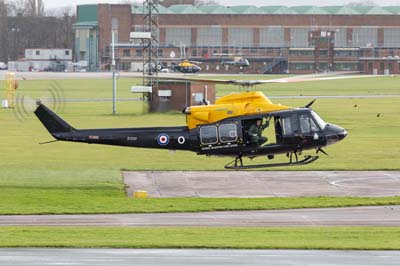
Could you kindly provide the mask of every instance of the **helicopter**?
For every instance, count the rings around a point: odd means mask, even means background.
[[[66,141],[145,148],[191,151],[199,155],[214,156],[225,156],[235,159],[226,165],[225,169],[243,169],[303,165],[311,163],[318,159],[319,155],[305,155],[303,159],[298,157],[305,151],[312,150],[328,155],[323,148],[343,140],[348,134],[346,130],[339,126],[325,122],[311,107],[315,99],[303,107],[297,108],[272,103],[262,92],[249,90],[249,88],[261,84],[275,82],[289,82],[288,79],[283,80],[217,80],[176,77],[167,77],[162,79],[177,80],[188,80],[202,82],[213,82],[217,84],[232,84],[247,87],[246,91],[233,93],[219,98],[214,105],[187,106],[182,112],[186,115],[187,125],[177,127],[120,128],[100,129],[76,129],[69,124],[38,100],[35,114],[53,137],[58,141]],[[248,128],[258,120],[267,120],[275,135],[276,141],[261,145],[252,142]],[[264,156],[271,160],[278,154],[286,154],[289,162],[248,165],[243,165],[243,158],[252,158]],[[325,79],[333,79],[336,77],[328,77]],[[299,81],[308,80],[304,78]],[[320,80],[325,78],[316,78]]]
[[[182,73],[189,74],[193,74],[198,72],[201,71],[201,67],[195,64],[198,62],[196,62],[190,61],[186,59],[177,64],[172,67],[173,70],[178,71]]]
[[[220,63],[223,65],[231,65],[239,67],[240,69],[244,69],[242,68],[250,66],[248,59],[241,57],[234,57],[234,59],[233,60],[229,60],[225,61],[224,60]]]

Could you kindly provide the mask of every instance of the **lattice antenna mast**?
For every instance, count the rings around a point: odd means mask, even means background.
[[[143,86],[152,86],[154,92],[154,88],[157,87],[157,83],[158,67],[157,69],[158,61],[158,47],[159,43],[158,34],[158,10],[159,0],[144,0],[143,8],[144,12],[144,32],[151,32],[151,38],[144,40],[143,45],[143,54],[144,58],[143,62]]]

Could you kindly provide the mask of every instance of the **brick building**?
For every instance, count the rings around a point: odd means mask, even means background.
[[[381,7],[377,6],[329,6],[325,7],[305,6],[286,7],[282,6],[235,6],[229,7],[210,5],[196,7],[191,5],[175,5],[168,7],[159,6],[159,62],[168,67],[186,54],[189,59],[202,61],[203,72],[226,73],[236,73],[240,71],[234,66],[220,64],[224,60],[241,55],[250,61],[250,67],[245,69],[245,73],[308,73],[332,70],[336,71],[359,70],[365,73],[386,74],[400,74],[400,6]],[[106,69],[110,63],[111,28],[116,30],[117,63],[120,70],[133,71],[141,70],[141,64],[143,55],[141,45],[129,42],[129,33],[133,31],[142,31],[143,17],[143,8],[129,5],[99,4],[77,6],[77,22],[74,26],[75,30],[75,59],[87,61],[92,69]]]

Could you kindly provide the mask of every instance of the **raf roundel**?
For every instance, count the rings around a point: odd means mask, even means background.
[[[166,134],[160,134],[157,139],[158,144],[162,146],[168,145],[169,141],[169,136]]]

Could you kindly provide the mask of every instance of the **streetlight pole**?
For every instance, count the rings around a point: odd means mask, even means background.
[[[18,60],[18,56],[17,41],[17,35],[20,30],[19,28],[12,28],[11,31],[12,32],[14,36],[13,35],[14,46],[13,44],[14,48],[14,60],[16,61]]]
[[[113,84],[112,89],[113,101],[113,105],[112,110],[114,116],[116,113],[116,77],[116,73],[115,50],[115,33],[113,29],[112,32],[112,74]]]

